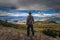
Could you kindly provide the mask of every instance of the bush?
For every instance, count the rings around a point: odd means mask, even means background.
[[[56,38],[57,34],[56,31],[48,29],[44,30],[43,29],[43,33],[46,35],[51,36],[55,38]]]
[[[1,25],[5,27],[12,27],[18,29],[18,25],[10,23],[9,22],[0,20],[0,25]]]
[[[60,31],[59,33],[59,38],[60,36]]]
[[[60,30],[58,33],[58,37],[60,37]]]

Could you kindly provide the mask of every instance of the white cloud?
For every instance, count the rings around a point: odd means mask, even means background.
[[[6,16],[7,14],[6,15],[7,12],[0,11],[0,16]]]
[[[18,13],[20,12],[13,13],[9,13],[0,11],[0,16],[28,16],[28,13]],[[44,17],[50,17],[55,16],[56,17],[60,17],[60,14],[58,13],[48,14],[42,13],[38,13],[36,14],[32,14],[33,16]]]
[[[34,20],[40,20],[40,21],[44,21],[50,19],[50,18],[55,18],[56,17],[60,18],[60,13],[47,14],[42,12],[43,14],[37,13],[35,14],[34,13],[32,15],[38,17],[37,19]],[[17,16],[18,17],[18,16],[28,16],[28,13],[19,13],[19,12],[16,12],[16,13],[7,13],[7,12],[2,12],[2,11],[0,11],[0,16]],[[26,20],[25,18],[24,20]],[[42,17],[42,18],[41,17]],[[23,18],[22,19],[23,19]],[[41,18],[41,19],[40,18]],[[12,19],[11,20],[12,20]],[[14,19],[13,20],[14,20]]]
[[[8,13],[7,16],[28,16],[28,14],[26,13]]]

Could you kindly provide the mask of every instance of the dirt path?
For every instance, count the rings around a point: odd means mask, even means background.
[[[56,40],[58,39],[47,36],[43,34],[39,35],[35,35],[33,38],[33,36],[27,37],[26,33],[22,32],[18,32],[18,31],[12,29],[0,28],[0,40]]]

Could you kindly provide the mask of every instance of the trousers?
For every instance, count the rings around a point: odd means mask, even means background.
[[[30,28],[33,36],[34,36],[34,33],[33,24],[28,24],[27,27],[27,36],[31,35],[30,34]]]

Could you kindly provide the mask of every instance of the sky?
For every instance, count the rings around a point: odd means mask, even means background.
[[[28,12],[31,11],[33,16],[35,17],[33,18],[37,21],[38,20],[42,21],[49,20],[60,20],[60,0],[0,0],[0,19],[3,20],[7,20],[5,19],[12,20],[26,20],[27,15],[28,17]],[[12,16],[13,16],[13,17],[12,18]]]

